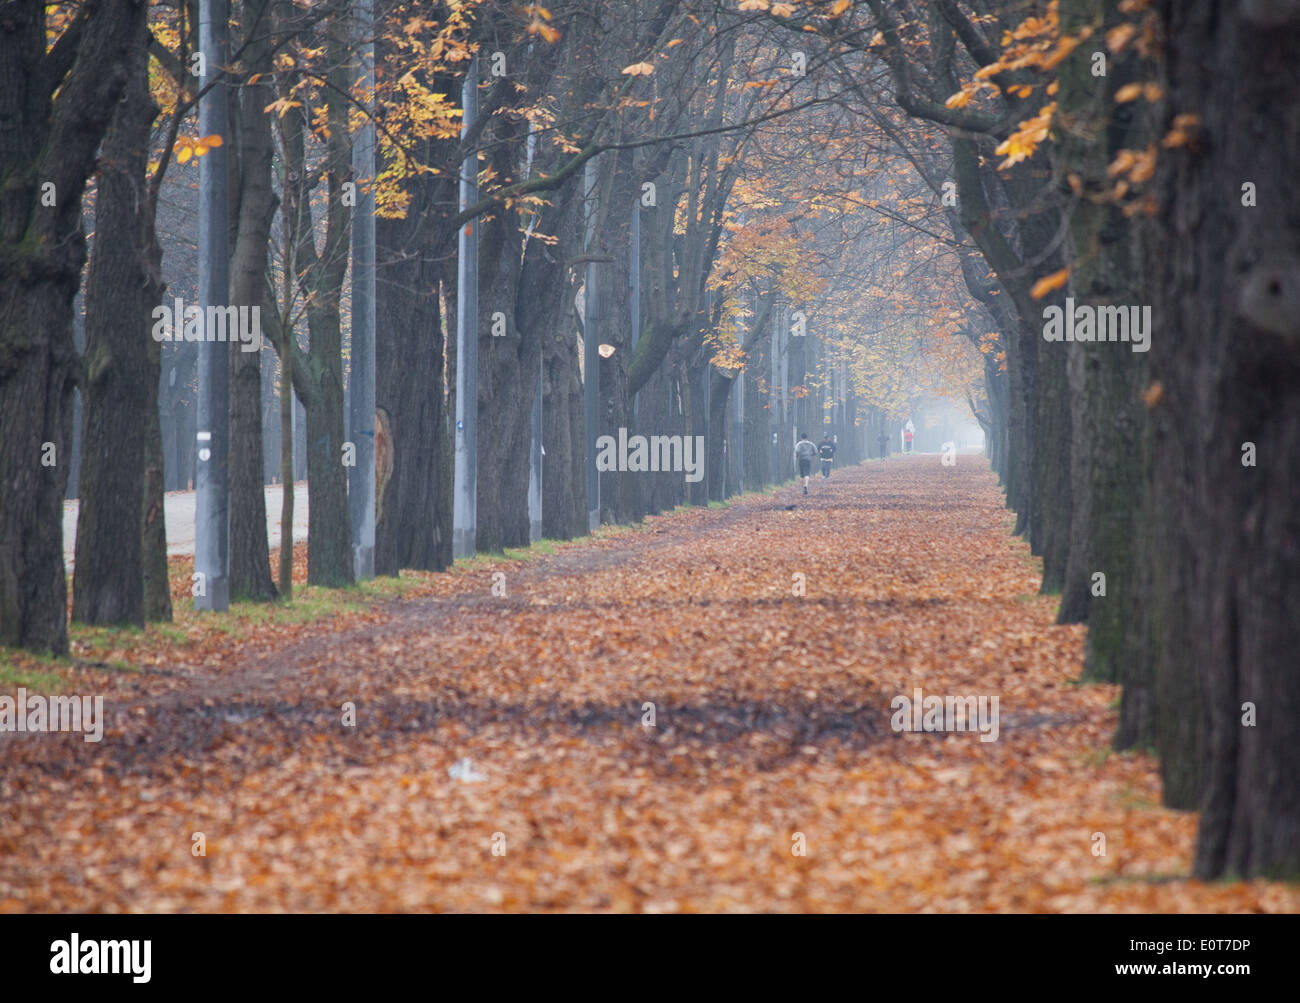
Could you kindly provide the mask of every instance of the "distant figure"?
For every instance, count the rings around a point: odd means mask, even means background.
[[[799,474],[803,479],[803,494],[808,495],[808,485],[813,457],[818,454],[818,447],[808,439],[807,434],[801,432],[799,439],[794,446],[794,454],[798,464]]]
[[[886,432],[882,430],[878,436],[878,445],[881,460],[888,457],[888,442],[889,438]]]
[[[909,427],[904,430],[904,451],[909,454],[912,450],[913,434],[912,429]]]
[[[828,479],[836,449],[836,444],[831,438],[830,434],[826,433],[821,443],[818,448],[821,464],[821,471],[824,479]]]

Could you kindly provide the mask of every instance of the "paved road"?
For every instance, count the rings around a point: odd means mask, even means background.
[[[169,555],[193,554],[195,547],[195,517],[196,495],[195,491],[176,491],[165,494],[165,513]],[[280,517],[283,490],[281,485],[266,486],[265,493],[268,521],[269,547],[276,548],[280,541]],[[307,482],[296,482],[294,497],[294,540],[299,541],[307,539],[308,523],[308,495]],[[64,503],[64,518],[63,533],[65,562],[70,570],[73,565],[76,537],[76,526],[79,507],[76,500]]]
[[[979,912],[1300,911],[1300,891],[1279,883],[1205,884],[1185,880],[1195,850],[1195,817],[1159,807],[1160,774],[1153,758],[1104,755],[1116,727],[1115,686],[1072,686],[1083,665],[1083,629],[1056,625],[1056,598],[1036,595],[1040,579],[986,460],[962,457],[950,468],[931,454],[838,470],[830,480],[737,500],[726,510],[692,508],[523,562],[490,561],[435,578],[428,593],[297,627],[268,608],[228,633],[207,617],[187,621],[184,642],[156,635],[107,658],[157,651],[137,672],[80,669],[70,692],[104,695],[102,742],[71,734],[0,734],[0,912]],[[1113,849],[1094,857],[1089,835],[1101,831]],[[206,857],[192,856],[193,833],[204,833]]]

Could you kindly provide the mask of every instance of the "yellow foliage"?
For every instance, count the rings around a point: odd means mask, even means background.
[[[1117,53],[1121,51],[1137,33],[1137,26],[1131,23],[1126,22],[1117,26],[1106,33],[1106,45],[1110,52]]]
[[[208,136],[198,137],[178,136],[174,144],[175,158],[178,164],[183,165],[189,162],[192,158],[196,159],[202,157],[211,149],[221,147],[224,139],[216,133]]]
[[[1002,170],[1033,156],[1039,144],[1047,138],[1050,129],[1052,118],[1057,106],[1055,101],[1045,104],[1038,114],[1022,121],[1015,130],[995,151],[998,155],[1006,158],[999,166]]]
[[[1041,299],[1049,293],[1065,285],[1069,277],[1069,269],[1067,266],[1038,280],[1031,289],[1030,296],[1036,300]]]

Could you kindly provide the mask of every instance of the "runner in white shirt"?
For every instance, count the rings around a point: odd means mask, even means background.
[[[803,493],[807,495],[812,462],[814,457],[818,454],[818,447],[807,437],[806,433],[800,433],[799,441],[794,445],[794,454],[798,464],[799,474],[803,479]]]

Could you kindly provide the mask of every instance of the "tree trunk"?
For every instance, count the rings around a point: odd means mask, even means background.
[[[148,411],[156,409],[157,376],[149,362],[153,312],[162,293],[157,245],[148,239],[151,228],[146,182],[150,126],[158,111],[148,93],[146,57],[142,44],[129,49],[125,65],[129,78],[102,147],[95,215],[95,238],[86,283],[86,351],[84,361],[84,416],[72,612],[74,623],[144,625],[144,574],[142,560],[143,505]]]
[[[1071,548],[1058,623],[1089,622],[1084,678],[1112,682],[1120,680],[1126,632],[1134,628],[1140,614],[1135,552],[1135,518],[1141,506],[1145,476],[1141,462],[1140,433],[1144,410],[1139,394],[1145,383],[1145,356],[1122,343],[1082,342],[1069,345],[1071,408],[1075,441],[1073,450],[1075,515],[1071,528]],[[1106,170],[1121,149],[1143,149],[1155,137],[1147,116],[1135,112],[1143,103],[1116,103],[1113,94],[1138,76],[1138,57],[1133,51],[1111,54],[1105,78],[1093,77],[1091,53],[1080,50],[1061,67],[1058,107],[1057,184],[1066,191],[1068,174],[1090,196],[1105,192],[1112,182]],[[1069,289],[1076,302],[1095,307],[1141,303],[1145,297],[1139,227],[1123,215],[1121,206],[1084,196],[1074,205],[1070,216],[1072,257]],[[1063,32],[1101,21],[1108,30],[1125,21],[1116,0],[1087,0],[1065,10]]]
[[[585,454],[584,406],[577,333],[576,293],[580,266],[571,264],[581,248],[580,183],[576,178],[552,195],[552,206],[547,207],[537,229],[556,238],[553,247],[537,240],[530,241],[525,258],[520,302],[539,304],[534,310],[521,315],[520,323],[536,326],[541,343],[543,382],[542,438],[544,453],[542,464],[542,498],[543,536],[555,539],[568,539],[588,533],[587,494],[584,460]]]
[[[413,183],[412,200],[405,219],[376,219],[377,290],[376,309],[376,406],[386,414],[391,438],[392,466],[386,489],[377,495],[375,573],[396,576],[401,568],[442,571],[452,564],[451,455],[447,424],[447,400],[444,375],[446,345],[440,306],[440,266],[437,259],[455,236],[434,226],[433,215],[438,204],[456,204],[451,180],[424,177]]]
[[[281,600],[291,599],[293,584],[293,537],[295,498],[293,416],[294,395],[290,370],[285,360],[292,358],[292,349],[287,346],[293,335],[292,325],[286,324],[282,328],[279,370],[280,430],[280,477],[282,488],[281,523],[281,536],[278,560],[278,590]]]
[[[341,291],[347,271],[351,209],[344,203],[342,186],[352,180],[351,152],[347,122],[349,105],[346,96],[351,85],[346,56],[351,46],[345,0],[331,0],[326,32],[330,87],[324,97],[328,134],[323,172],[327,187],[323,250],[317,254],[305,152],[306,111],[299,108],[280,118],[286,171],[283,202],[294,272],[303,277],[309,338],[309,352],[302,354],[291,337],[284,342],[293,350],[291,379],[306,411],[306,445],[310,503],[308,542],[308,584],[334,587],[354,582],[344,449],[341,310]]]
[[[629,436],[634,434],[633,396],[628,391],[628,370],[631,359],[631,290],[630,273],[631,227],[630,213],[640,194],[633,151],[623,151],[604,160],[603,168],[612,175],[603,179],[602,198],[607,203],[594,252],[611,260],[600,267],[604,283],[600,294],[601,316],[600,342],[615,347],[612,357],[600,359],[599,389],[600,409],[598,436],[609,435],[617,438],[620,428],[626,428]],[[608,471],[600,473],[601,523],[627,523],[643,518],[642,495],[645,474],[637,471]]]
[[[480,295],[478,315],[478,449],[476,514],[477,552],[499,552],[506,546],[520,547],[529,545],[528,493],[531,419],[540,346],[534,328],[526,320],[535,305],[520,298],[522,262],[519,213],[512,209],[503,209],[470,225],[479,227]],[[492,162],[499,176],[510,179],[510,151],[518,145],[505,144]]]
[[[1088,547],[1088,533],[1091,508],[1088,489],[1090,456],[1085,345],[1066,345],[1067,400],[1071,439],[1069,487],[1072,509],[1066,561],[1056,622],[1062,624],[1087,622],[1091,579],[1089,572]]]
[[[261,364],[262,354],[260,339],[256,351],[246,351],[239,341],[230,345],[229,481],[229,586],[231,599],[268,600],[278,595],[271,576],[264,485]],[[271,120],[262,110],[276,98],[267,75],[262,82],[242,85],[235,119],[239,140],[229,160],[237,165],[237,229],[230,265],[230,303],[264,313],[267,300],[266,271],[271,219],[277,206],[271,183],[272,147]],[[245,22],[246,62],[251,72],[267,74],[270,70],[270,36],[267,17],[258,18],[270,0],[248,0],[241,6]],[[257,325],[263,332],[271,326],[269,316],[266,325]]]
[[[34,0],[10,3],[0,35],[0,122],[0,177],[7,179],[0,200],[0,498],[0,643],[60,654],[68,651],[66,597],[62,536],[62,504],[67,484],[73,388],[79,371],[72,336],[72,307],[85,257],[80,201],[100,143],[127,78],[123,55],[144,44],[144,0],[108,0],[81,8],[62,38],[48,52],[43,5]]]
[[[1300,233],[1288,198],[1300,152],[1300,66],[1293,57],[1300,40],[1300,9],[1294,4],[1163,3],[1166,30],[1170,111],[1199,115],[1198,135],[1191,145],[1162,153],[1156,184],[1167,243],[1153,258],[1155,327],[1151,351],[1152,374],[1163,390],[1151,411],[1168,446],[1184,449],[1190,471],[1187,505],[1159,512],[1182,527],[1161,563],[1181,573],[1176,593],[1189,609],[1191,658],[1158,667],[1157,701],[1161,695],[1160,676],[1199,680],[1206,763],[1194,872],[1197,877],[1300,878],[1300,776],[1294,764],[1300,717],[1300,674],[1294,669],[1300,636],[1300,449]],[[1174,496],[1170,464],[1155,471],[1161,500]],[[1246,205],[1245,184],[1252,185],[1259,205]],[[1195,758],[1196,749],[1168,750]]]
[[[583,391],[579,373],[577,336],[573,326],[574,313],[569,311],[569,324],[546,334],[543,349],[543,530],[545,538],[569,539],[588,533],[584,459]]]
[[[353,582],[347,497],[346,469],[341,462],[344,437],[341,332],[336,302],[333,309],[309,309],[310,351],[310,370],[316,374],[310,391],[305,399],[308,479],[311,503],[308,539],[308,584],[332,587],[348,585]]]
[[[170,592],[167,558],[164,481],[164,462],[158,399],[160,376],[161,345],[150,340],[145,377],[146,385],[155,388],[143,417],[145,424],[145,465],[141,531],[144,603],[144,614],[147,622],[171,622],[173,614]]]

